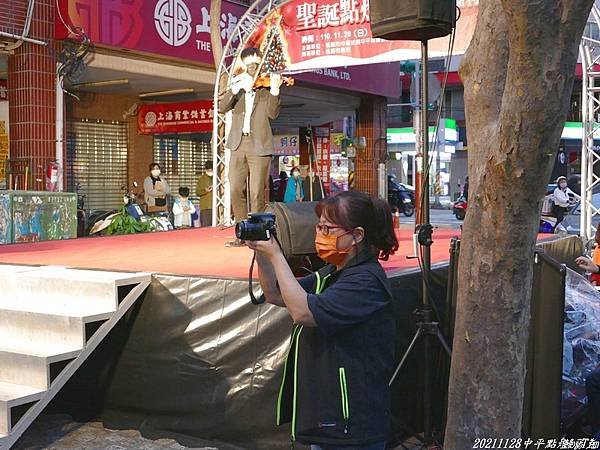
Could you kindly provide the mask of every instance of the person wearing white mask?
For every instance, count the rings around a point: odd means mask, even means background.
[[[167,211],[167,200],[166,196],[170,194],[171,190],[164,176],[161,176],[161,166],[157,163],[152,163],[149,165],[150,175],[144,179],[144,197],[148,213],[165,212]]]
[[[291,169],[291,176],[288,180],[284,197],[284,203],[300,202],[304,200],[304,196],[303,183],[300,177],[300,173],[299,168],[295,167]]]
[[[556,225],[558,225],[563,220],[565,213],[569,212],[569,207],[573,205],[576,201],[580,199],[580,196],[573,192],[567,185],[567,178],[563,176],[559,176],[556,181],[558,187],[554,190],[552,199],[554,203],[553,209],[553,213],[557,220]]]
[[[242,51],[240,56],[243,72],[233,78],[231,85],[219,100],[219,112],[223,114],[232,110],[232,122],[225,147],[231,150],[229,166],[229,175],[232,210],[236,222],[247,219],[248,212],[263,213],[265,208],[265,187],[267,183],[273,147],[273,139],[270,121],[278,117],[280,110],[280,95],[281,75],[274,73],[270,75],[270,88],[254,86],[259,74],[263,57],[259,48],[247,48]],[[230,247],[245,246],[243,241],[237,239],[226,244]]]
[[[196,194],[200,199],[200,227],[207,227],[212,226],[212,213],[213,197],[212,193],[213,189],[213,161],[209,160],[205,162],[204,167],[205,171],[199,178],[196,185]]]

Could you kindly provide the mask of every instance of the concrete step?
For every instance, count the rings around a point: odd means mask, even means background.
[[[11,419],[12,413],[11,409],[26,404],[37,401],[41,398],[45,391],[43,390],[24,385],[0,382],[0,437],[5,436],[11,431]],[[13,421],[17,419],[16,417],[12,417]]]
[[[18,296],[11,297],[0,294],[0,310],[8,310],[61,316],[80,317],[92,317],[109,314],[115,312],[117,308],[116,303],[116,299],[112,299],[104,301],[95,301],[94,299],[80,298],[71,298],[65,297],[61,299],[43,299],[32,296],[21,298]]]
[[[1,342],[0,349],[0,382],[24,384],[39,389],[48,389],[52,381],[68,363],[79,355],[82,349],[75,347],[69,347],[54,345],[38,345],[28,344],[24,345],[17,342]]]
[[[24,345],[36,344],[40,342],[71,348],[83,347],[86,341],[85,332],[85,325],[88,323],[102,321],[108,319],[112,313],[106,313],[83,317],[69,316],[23,311],[0,309],[0,342],[9,341],[20,342]]]
[[[145,288],[151,280],[151,275],[144,273],[126,273],[72,269],[56,266],[17,266],[0,264],[0,449],[9,448],[29,425],[35,416],[40,413],[93,349],[90,344],[97,345],[97,341],[88,341],[102,323],[108,321],[107,327],[112,327],[126,309],[119,309],[119,304],[131,290],[141,283]],[[30,414],[20,420],[29,409]],[[141,291],[135,290],[137,299]]]
[[[138,283],[148,278],[148,274],[142,274],[72,269],[58,266],[50,266],[34,268],[28,270],[10,265],[10,269],[4,269],[11,276],[1,276],[5,274],[0,270],[0,306],[12,309],[16,308],[28,311],[47,312],[57,308],[57,314],[64,314],[60,311],[68,311],[79,306],[94,311],[114,311],[118,305],[118,290],[120,286]]]
[[[40,266],[20,265],[4,264],[0,264],[0,276],[7,276],[11,274],[22,272],[30,271],[39,270],[44,267],[49,267],[47,266]]]

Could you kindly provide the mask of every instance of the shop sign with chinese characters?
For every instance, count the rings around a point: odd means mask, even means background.
[[[108,1],[90,0],[57,0],[58,12],[55,16],[55,39],[65,39],[69,37],[69,31],[64,22],[71,28],[80,27],[95,45],[99,45],[145,52],[214,65],[214,61],[211,48],[210,23],[210,0],[112,0]],[[244,6],[223,0],[221,16],[218,18],[223,45],[232,35],[239,20],[246,10]]]
[[[292,156],[300,154],[299,145],[299,138],[298,134],[280,134],[273,136],[273,155],[288,156]]]
[[[286,61],[286,73],[300,72],[308,70],[376,63],[420,58],[420,43],[413,41],[389,41],[373,37],[371,32],[368,0],[292,0],[269,13],[249,39],[246,45],[263,49],[270,43],[268,55],[274,51]],[[477,14],[478,6],[470,4],[463,7],[457,26],[454,54],[464,53],[473,34]],[[430,57],[446,55],[448,47],[448,37],[433,40],[429,42]]]
[[[191,102],[156,104],[150,104],[141,106],[138,112],[138,130],[140,134],[186,133],[212,132],[213,126],[213,101],[195,101]]]

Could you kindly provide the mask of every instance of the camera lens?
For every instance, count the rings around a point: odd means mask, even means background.
[[[245,221],[241,221],[236,224],[235,231],[236,237],[241,240],[247,240],[246,235],[246,226],[247,222]]]

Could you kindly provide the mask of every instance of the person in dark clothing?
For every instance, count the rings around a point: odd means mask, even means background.
[[[466,176],[463,188],[463,192],[462,194],[466,202],[467,200],[468,202],[469,188],[469,178],[470,177]]]
[[[279,182],[275,201],[279,202],[283,202],[286,189],[287,186],[288,176],[286,171],[280,171],[279,178]]]
[[[390,397],[388,384],[394,368],[395,319],[392,312],[390,284],[377,258],[385,260],[399,248],[392,224],[392,214],[387,202],[356,191],[342,193],[319,202],[316,207],[317,217],[315,244],[318,255],[329,264],[317,272],[297,281],[275,240],[246,242],[248,246],[256,251],[260,282],[267,302],[286,308],[294,322],[290,349],[286,362],[277,405],[277,424],[292,422],[291,440],[310,445],[312,450],[383,450],[388,436],[390,421]]]

